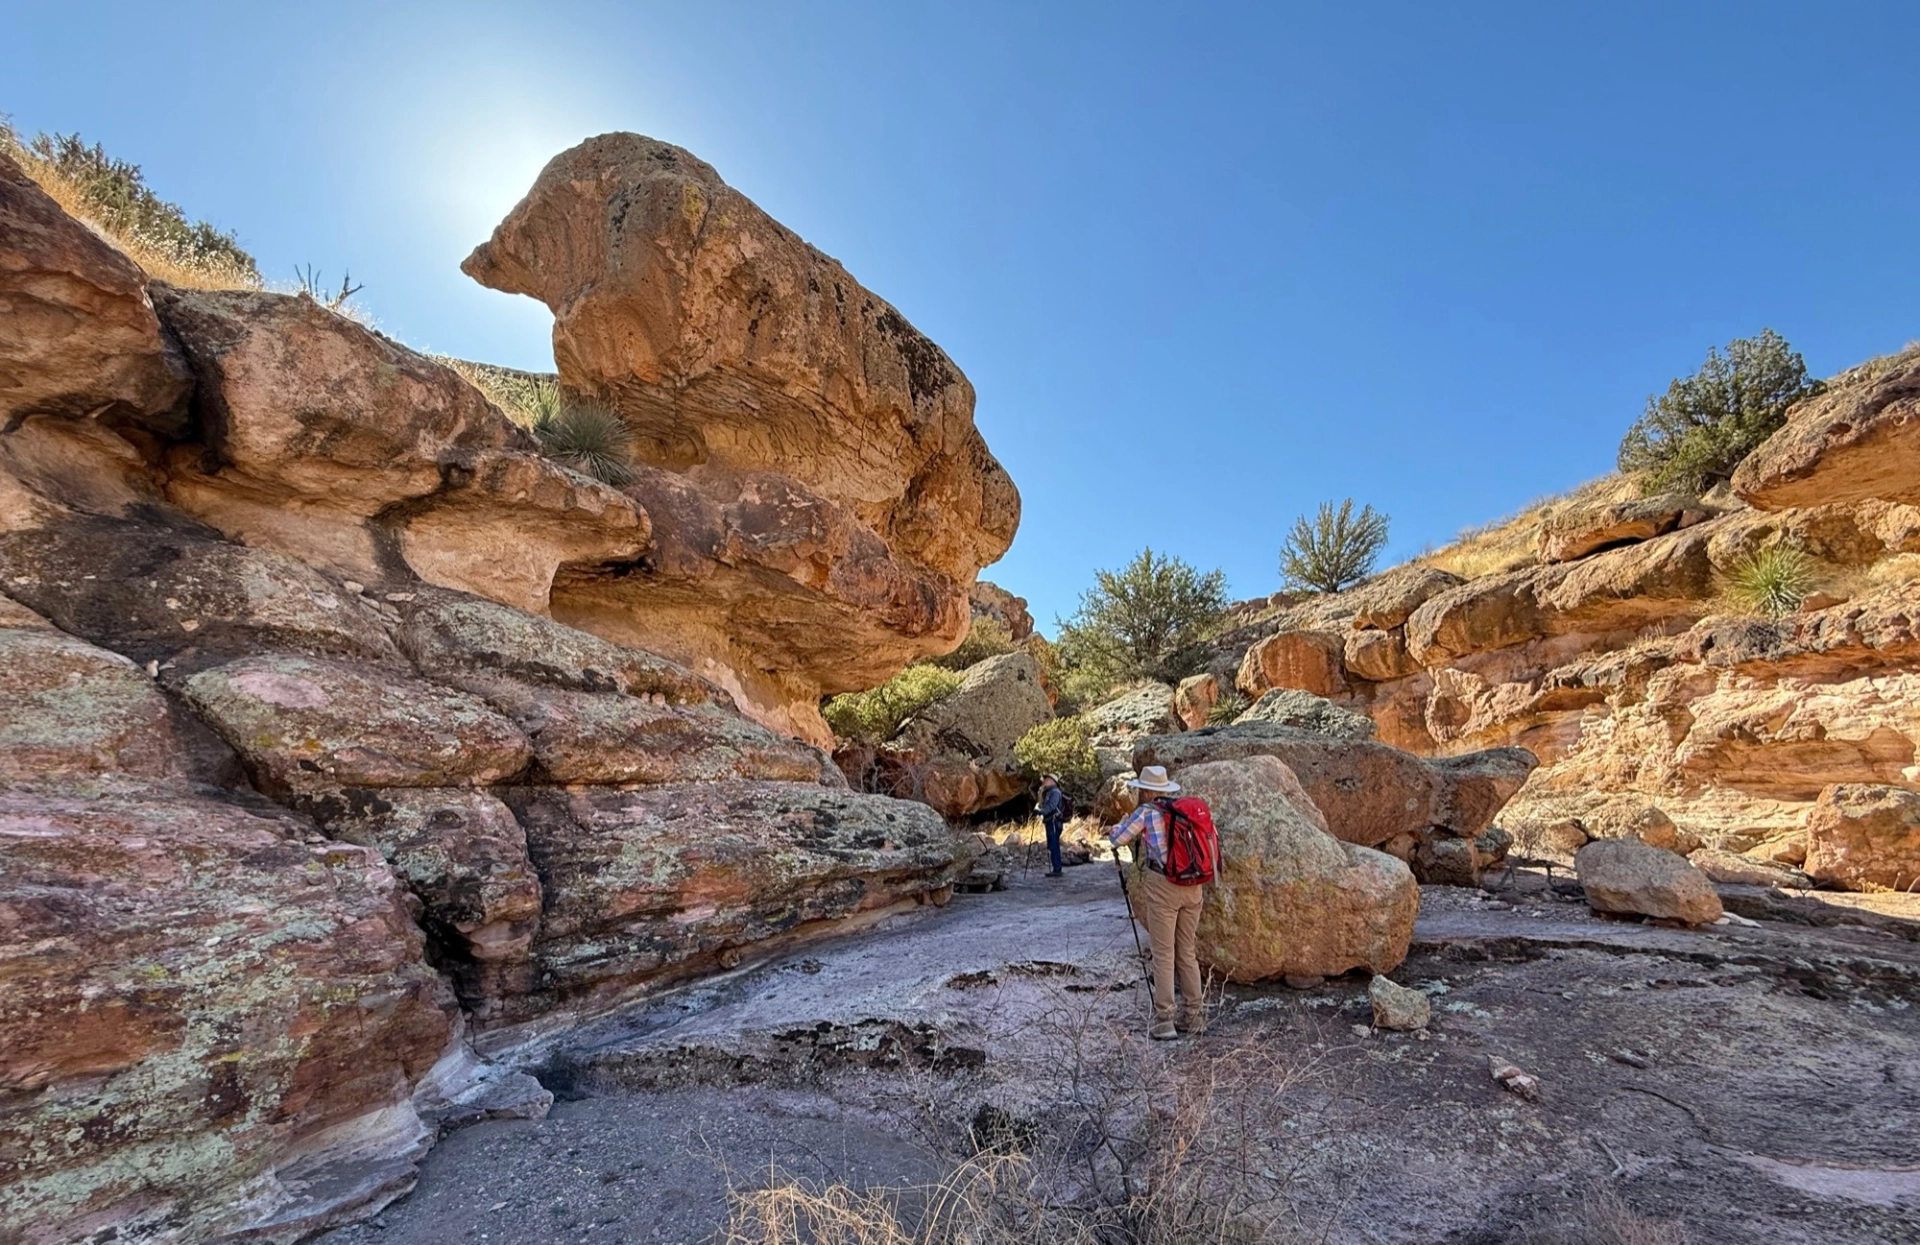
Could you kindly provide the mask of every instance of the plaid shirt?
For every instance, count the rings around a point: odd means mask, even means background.
[[[1168,817],[1155,803],[1147,802],[1138,806],[1109,833],[1110,841],[1119,846],[1138,840],[1147,860],[1165,869],[1168,857]]]

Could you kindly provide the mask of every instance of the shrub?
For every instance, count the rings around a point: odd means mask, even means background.
[[[547,457],[606,484],[620,486],[633,481],[632,461],[633,433],[622,417],[606,404],[566,394],[555,385],[540,385],[535,388],[533,432]]]
[[[1797,611],[1814,589],[1814,569],[1812,559],[1799,548],[1788,544],[1774,544],[1752,552],[1735,563],[1725,575],[1729,594],[1741,609],[1776,621]]]
[[[1205,725],[1228,725],[1252,708],[1253,700],[1237,690],[1230,689],[1222,694],[1210,710]]]
[[[260,288],[262,281],[255,260],[238,243],[234,235],[202,221],[191,221],[180,207],[159,197],[147,186],[140,166],[110,157],[99,144],[89,146],[76,134],[41,134],[26,140],[0,117],[0,150],[14,159],[66,211],[93,224],[151,276],[193,288]]]
[[[958,673],[930,664],[919,664],[907,668],[880,686],[863,692],[834,696],[823,709],[823,716],[834,733],[843,738],[880,743],[892,738],[907,719],[957,690],[963,679]]]
[[[1077,796],[1084,797],[1098,780],[1099,770],[1085,724],[1079,716],[1067,716],[1040,724],[1027,731],[1014,745],[1014,755],[1031,777],[1051,773],[1059,776],[1064,787]]]
[[[1305,514],[1297,518],[1280,554],[1280,571],[1286,587],[1321,593],[1336,593],[1370,576],[1388,536],[1388,517],[1366,506],[1356,516],[1351,497],[1336,506],[1324,501],[1311,521]]]
[[[1225,577],[1219,569],[1202,574],[1178,557],[1159,557],[1149,547],[1119,571],[1098,570],[1094,587],[1082,595],[1073,618],[1060,623],[1058,644],[1068,692],[1090,704],[1116,684],[1147,680],[1172,683],[1195,671],[1203,659],[1203,645],[1217,629],[1227,604]]]
[[[989,616],[975,616],[972,620],[967,635],[953,652],[931,660],[933,664],[952,670],[963,670],[989,658],[1013,652],[1018,648],[1005,624]]]
[[[1703,367],[1691,377],[1672,380],[1665,396],[1649,397],[1645,413],[1629,430],[1619,446],[1618,461],[1621,471],[1639,474],[1644,492],[1682,489],[1698,493],[1728,479],[1739,462],[1784,423],[1791,405],[1824,389],[1822,383],[1808,377],[1803,357],[1770,328],[1755,337],[1730,341],[1724,355],[1712,348]]]

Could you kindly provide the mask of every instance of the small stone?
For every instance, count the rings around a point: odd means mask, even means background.
[[[404,603],[414,601],[416,594],[411,592],[393,592],[385,594],[385,600],[389,602],[398,603]]]
[[[1431,1020],[1431,1005],[1427,996],[1417,990],[1398,985],[1384,976],[1375,976],[1369,986],[1368,995],[1372,1005],[1374,1027],[1395,1030],[1422,1030]]]
[[[351,594],[360,594],[365,592],[365,585],[355,581],[349,580],[342,582],[342,588],[347,592]]]
[[[1538,1079],[1498,1056],[1489,1055],[1491,1076],[1504,1088],[1530,1102],[1537,1101],[1539,1088]]]

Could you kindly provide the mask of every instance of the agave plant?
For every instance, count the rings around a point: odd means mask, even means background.
[[[1812,560],[1801,548],[1788,544],[1773,544],[1748,554],[1732,566],[1726,576],[1730,595],[1744,609],[1776,621],[1797,611],[1814,589],[1814,569]]]
[[[632,430],[616,411],[602,402],[580,399],[564,393],[556,385],[544,384],[536,386],[532,397],[533,432],[547,456],[564,465],[609,485],[618,486],[632,482]]]

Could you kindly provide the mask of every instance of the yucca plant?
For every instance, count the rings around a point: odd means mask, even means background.
[[[603,402],[583,399],[566,394],[557,385],[543,384],[535,386],[532,398],[533,432],[547,457],[608,485],[619,486],[633,481],[632,458],[633,432],[618,413]]]
[[[1776,621],[1797,611],[1814,589],[1814,569],[1812,559],[1799,547],[1782,543],[1763,547],[1743,557],[1725,574],[1729,594],[1742,609]]]

